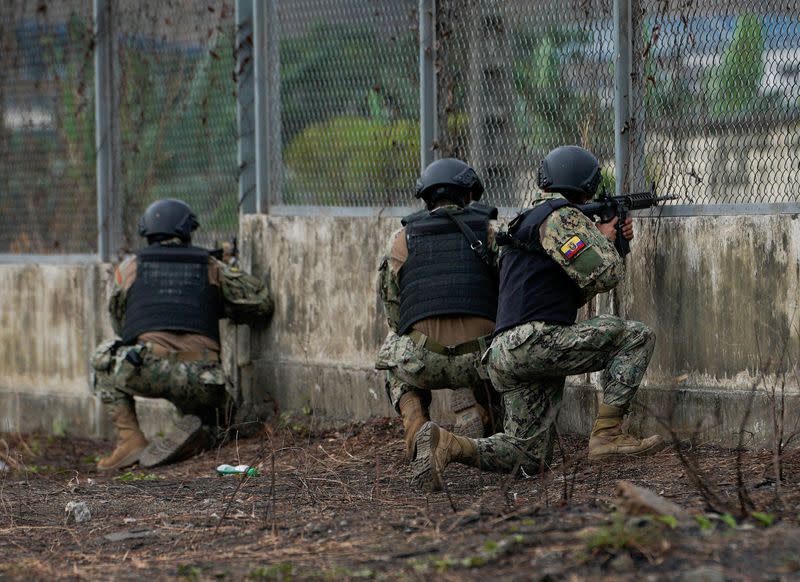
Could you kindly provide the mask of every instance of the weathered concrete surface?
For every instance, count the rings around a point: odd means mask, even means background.
[[[628,278],[616,304],[619,312],[652,325],[658,333],[656,353],[637,401],[639,410],[630,420],[637,429],[664,431],[663,422],[671,413],[672,425],[682,434],[698,431],[703,439],[736,445],[740,426],[753,387],[756,391],[747,425],[749,445],[768,444],[772,424],[771,403],[766,390],[785,390],[790,411],[787,422],[800,418],[796,366],[799,338],[796,312],[800,253],[800,223],[791,215],[746,217],[637,218],[637,236],[628,263]],[[396,218],[355,218],[250,216],[242,223],[245,262],[255,273],[268,276],[276,296],[276,314],[270,329],[252,334],[250,354],[257,384],[271,391],[284,409],[304,409],[335,420],[390,413],[384,396],[382,376],[371,369],[375,354],[387,332],[375,285],[377,264],[388,236],[399,224]],[[597,404],[597,391],[578,376],[568,389],[561,421],[566,430],[588,433]]]
[[[258,277],[267,274],[276,299],[276,309],[271,326],[265,332],[251,332],[251,353],[257,381],[273,392],[283,409],[306,410],[319,415],[341,420],[390,413],[381,378],[372,368],[375,355],[388,331],[375,285],[378,257],[385,245],[385,240],[398,223],[396,218],[273,217],[251,216],[243,221],[241,246],[246,266]]]
[[[631,417],[634,429],[663,430],[656,417],[668,418],[681,433],[699,431],[701,439],[736,445],[744,413],[751,408],[745,427],[748,445],[758,446],[770,443],[773,423],[771,389],[788,397],[787,434],[800,420],[797,362],[799,347],[798,281],[800,277],[800,223],[794,215],[747,217],[639,218],[625,285],[616,309],[657,329],[656,354],[636,402],[639,410]],[[243,220],[241,241],[243,266],[268,279],[276,297],[276,313],[269,328],[250,331],[243,326],[225,331],[226,363],[250,398],[271,392],[283,411],[303,411],[332,422],[392,413],[384,395],[383,376],[372,369],[374,357],[387,331],[376,289],[376,267],[388,236],[398,225],[398,218],[249,216]],[[96,343],[112,334],[106,311],[110,266],[97,264],[61,265],[0,264],[0,409],[0,430],[42,430],[80,434],[108,434],[108,423],[90,392],[88,358]],[[588,433],[599,396],[587,376],[572,379],[560,418],[565,430]],[[145,431],[151,435],[161,427],[168,408],[158,401],[139,401]],[[445,420],[443,396],[438,398],[434,413]]]
[[[103,292],[101,283],[103,266],[88,264],[62,265],[20,265],[0,265],[0,287],[4,298],[0,306],[0,430],[30,430],[39,429],[56,432],[71,430],[84,434],[96,434],[102,431],[100,410],[90,400],[88,355],[104,330],[102,320],[96,316]]]
[[[111,434],[110,422],[91,391],[89,358],[96,345],[103,339],[113,336],[107,309],[112,269],[109,264],[0,264],[0,292],[4,298],[0,305],[0,431],[43,431],[58,434],[105,436]],[[141,399],[137,405],[145,432],[151,435],[160,430],[170,409],[163,402]]]

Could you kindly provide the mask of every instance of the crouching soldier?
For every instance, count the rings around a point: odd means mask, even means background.
[[[550,152],[540,164],[538,179],[542,192],[535,205],[510,223],[501,258],[500,290],[496,333],[486,357],[488,372],[496,389],[503,395],[505,409],[504,432],[482,439],[468,439],[448,432],[429,422],[417,434],[413,469],[416,485],[429,490],[441,490],[443,469],[453,461],[491,471],[536,473],[549,465],[552,457],[556,419],[563,394],[566,376],[601,371],[603,398],[589,441],[588,459],[596,460],[631,455],[651,455],[666,445],[659,435],[642,438],[627,434],[621,427],[653,352],[656,336],[645,324],[605,315],[575,323],[579,307],[596,295],[614,288],[624,276],[624,263],[614,247],[616,220],[596,225],[575,206],[593,198],[602,177],[596,156],[577,146],[562,146]],[[628,220],[620,229],[627,239],[633,238],[632,224]]]
[[[220,357],[219,319],[226,317],[239,324],[265,322],[272,313],[273,303],[268,289],[257,279],[211,256],[209,251],[191,245],[192,232],[198,227],[197,219],[188,205],[179,200],[165,199],[150,204],[140,221],[139,234],[147,239],[148,245],[116,267],[109,308],[113,328],[122,339],[103,342],[91,358],[95,374],[94,390],[106,407],[116,428],[116,446],[112,453],[97,463],[100,470],[120,469],[138,462],[147,468],[183,459],[213,445],[220,432],[237,414],[235,399],[228,395]],[[181,415],[175,422],[172,430],[148,443],[139,426],[134,404],[134,396],[166,399],[175,405]]]
[[[460,160],[449,158],[434,162],[425,169],[417,183],[416,197],[424,199],[427,209],[403,218],[403,227],[391,235],[380,269],[379,287],[390,330],[377,358],[376,368],[387,371],[386,387],[389,399],[403,419],[407,457],[411,458],[416,432],[430,417],[431,390],[452,389],[451,409],[456,415],[455,433],[478,438],[493,431],[493,418],[500,416],[495,394],[479,359],[494,328],[497,305],[497,255],[494,237],[497,209],[477,202],[483,193],[483,187],[474,169]]]

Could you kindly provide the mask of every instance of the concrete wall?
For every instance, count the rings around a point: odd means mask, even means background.
[[[91,390],[90,356],[99,341],[113,336],[107,309],[113,267],[108,264],[84,262],[72,264],[0,264],[0,361],[0,431],[43,431],[47,433],[95,436],[108,436],[113,432],[110,422]],[[150,436],[161,429],[172,408],[164,401],[136,399],[143,431]]]
[[[799,344],[798,283],[800,276],[800,223],[794,215],[747,217],[637,218],[637,236],[628,264],[628,279],[615,302],[603,297],[597,310],[613,309],[654,326],[659,336],[655,355],[637,402],[647,413],[637,413],[635,422],[647,430],[658,426],[655,416],[671,416],[673,426],[686,431],[699,429],[702,438],[735,445],[749,399],[755,401],[746,424],[749,445],[767,444],[772,424],[769,389],[785,390],[792,424],[800,420],[800,393],[796,368]],[[269,328],[258,331],[241,327],[225,332],[229,367],[235,369],[246,395],[273,394],[282,410],[303,411],[321,419],[340,421],[392,414],[384,393],[382,376],[372,369],[375,354],[387,331],[375,286],[378,258],[390,233],[398,226],[398,218],[248,216],[242,222],[241,246],[243,266],[268,279],[276,297],[276,313]],[[0,413],[0,430],[68,430],[76,434],[106,434],[108,426],[89,390],[88,356],[96,343],[111,334],[106,312],[109,266],[96,264],[54,265],[2,264],[0,268]],[[598,397],[589,377],[576,377],[570,383],[561,420],[566,430],[588,432]],[[157,431],[162,406],[141,400],[140,407],[148,409],[145,432]],[[441,416],[442,397],[433,411]]]
[[[592,308],[601,313],[610,309],[652,325],[658,332],[657,350],[637,401],[642,411],[631,419],[643,430],[664,430],[657,416],[683,432],[700,432],[700,438],[736,445],[743,414],[750,400],[754,400],[747,424],[747,444],[767,444],[772,424],[771,408],[766,389],[785,389],[792,423],[800,419],[796,368],[799,341],[797,308],[800,267],[800,222],[792,215],[747,217],[637,218],[637,237],[629,259],[627,280],[614,302],[604,297]],[[285,409],[306,409],[326,418],[345,419],[388,413],[382,378],[371,366],[386,329],[375,287],[376,267],[387,237],[398,224],[397,218],[359,218],[251,216],[242,223],[244,249],[254,273],[268,276],[276,295],[277,309],[271,328],[250,338],[253,373],[261,388],[270,390]],[[588,433],[598,397],[590,377],[576,377],[571,380],[561,421],[566,430]]]
[[[0,266],[0,347],[0,430],[42,430],[57,433],[69,430],[79,434],[97,434],[103,431],[104,421],[99,408],[90,396],[88,356],[100,337],[111,330],[105,330],[103,319],[97,315],[103,311],[104,280],[107,268],[98,264],[43,265],[25,264],[5,264]]]

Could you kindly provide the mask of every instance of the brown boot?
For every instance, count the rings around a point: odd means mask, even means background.
[[[116,447],[110,455],[100,460],[96,465],[99,470],[109,470],[125,468],[134,464],[138,461],[141,453],[149,443],[140,429],[134,408],[123,405],[114,409],[111,417],[117,431],[117,442]]]
[[[666,444],[662,437],[657,435],[642,439],[634,437],[623,432],[621,427],[626,409],[617,407],[601,404],[593,428],[589,441],[589,448],[588,459],[593,460],[617,456],[642,456],[652,454],[664,448]]]
[[[433,422],[427,422],[420,429],[417,434],[414,445],[414,456],[412,462],[412,481],[418,488],[428,491],[441,491],[443,486],[442,478],[445,467],[450,463],[456,461],[473,466],[477,465],[478,455],[476,446],[473,440],[452,434],[441,428]]]
[[[452,392],[451,399],[451,410],[456,416],[456,422],[453,432],[458,435],[476,439],[484,437],[484,428],[489,422],[489,416],[484,407],[477,403],[471,388],[461,388]]]
[[[406,458],[411,461],[412,457],[413,447],[415,437],[420,427],[426,422],[430,420],[429,414],[427,407],[423,406],[421,397],[414,392],[407,392],[399,399],[399,406],[404,428],[404,439],[406,447]]]

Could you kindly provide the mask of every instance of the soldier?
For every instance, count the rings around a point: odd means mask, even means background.
[[[442,488],[442,472],[449,462],[456,461],[491,471],[536,473],[551,462],[556,417],[562,397],[566,376],[602,370],[603,399],[589,439],[589,459],[602,459],[615,456],[652,454],[665,446],[659,435],[640,439],[622,432],[621,426],[654,350],[654,332],[644,324],[604,314],[575,324],[578,308],[597,294],[613,289],[624,276],[624,263],[614,247],[616,220],[596,225],[574,206],[592,199],[602,177],[596,156],[577,146],[562,146],[550,152],[539,165],[538,184],[544,192],[534,206],[512,221],[501,258],[501,276],[497,326],[491,347],[484,357],[494,386],[503,396],[505,411],[505,432],[478,441],[454,435],[429,422],[418,431],[413,469],[415,482],[422,488],[437,490]],[[634,238],[630,218],[620,230],[627,239]]]
[[[208,250],[191,246],[191,234],[199,225],[190,207],[180,200],[164,199],[153,203],[146,210],[139,224],[139,233],[149,244],[116,268],[109,308],[113,329],[122,339],[107,341],[98,347],[92,359],[95,374],[94,391],[109,410],[117,433],[116,449],[97,463],[98,469],[105,470],[124,468],[138,462],[143,466],[150,467],[180,460],[214,444],[217,427],[231,421],[233,401],[226,393],[226,382],[220,362],[219,318],[227,317],[236,323],[254,323],[267,320],[274,307],[268,290],[259,280],[211,256]],[[172,431],[148,443],[139,426],[134,405],[134,396],[166,399],[173,403],[181,414]]]
[[[420,426],[429,420],[430,390],[452,389],[451,409],[456,413],[455,433],[479,437],[492,427],[496,398],[479,359],[494,328],[497,304],[497,248],[494,240],[496,208],[478,203],[484,189],[474,169],[460,160],[447,158],[429,164],[417,182],[416,197],[424,199],[427,208],[402,219],[403,228],[392,234],[379,269],[379,287],[390,330],[377,358],[376,369],[387,370],[386,390],[391,402],[402,418],[405,431],[406,454],[410,458],[414,438]]]

